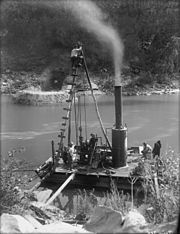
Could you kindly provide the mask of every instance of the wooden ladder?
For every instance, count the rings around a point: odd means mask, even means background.
[[[58,143],[59,145],[59,151],[60,151],[63,145],[63,139],[65,138],[65,134],[67,127],[67,121],[69,120],[71,111],[72,111],[72,107],[74,95],[74,92],[76,85],[75,81],[77,76],[77,67],[74,71],[73,69],[72,78],[72,82],[69,82],[68,85],[70,85],[69,93],[69,97],[66,101],[67,104],[68,102],[68,106],[63,108],[64,111],[66,111],[66,115],[61,118],[65,121],[62,124],[61,123],[62,127],[60,130],[60,134],[57,136],[60,138],[60,142]]]

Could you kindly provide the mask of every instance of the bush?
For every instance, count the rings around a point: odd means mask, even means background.
[[[179,179],[179,159],[178,155],[174,153],[173,149],[169,149],[167,153],[160,158],[153,162],[146,162],[140,161],[138,167],[135,168],[132,174],[135,176],[141,176],[145,179],[143,185],[145,194],[144,203],[146,204],[145,213],[146,218],[148,222],[159,223],[174,221],[173,220],[178,217],[179,209],[179,190],[180,186]],[[157,193],[156,187],[154,181],[154,173],[157,173],[158,182],[159,186],[159,196]]]
[[[17,160],[12,157],[8,158],[10,159],[2,160],[1,163],[0,184],[1,185],[0,196],[1,197],[0,202],[0,212],[3,213],[22,214],[26,211],[29,204],[27,199],[26,199],[22,201],[21,198],[21,194],[23,197],[23,193],[20,188],[26,185],[27,185],[29,178],[27,175],[23,175],[19,172],[15,172],[15,170],[22,169],[26,164],[22,161]]]

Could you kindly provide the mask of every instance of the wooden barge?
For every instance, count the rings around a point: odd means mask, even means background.
[[[142,185],[142,178],[132,178],[131,173],[134,168],[138,165],[137,160],[141,155],[141,147],[135,147],[127,148],[127,125],[123,126],[122,103],[122,87],[118,77],[115,81],[114,89],[115,101],[115,123],[112,129],[112,141],[110,142],[107,136],[107,132],[103,125],[100,115],[95,97],[93,93],[93,89],[89,75],[84,54],[82,49],[81,66],[72,69],[72,81],[68,83],[69,89],[69,97],[67,101],[67,107],[62,109],[66,110],[66,114],[63,118],[62,127],[58,136],[60,139],[57,150],[54,149],[54,143],[52,140],[52,157],[36,170],[36,172],[41,179],[43,184],[55,184],[61,186],[64,182],[66,187],[69,184],[80,187],[101,188],[110,189],[112,181],[116,185],[118,189],[128,190],[132,189],[132,180],[133,182],[133,189],[136,190]],[[93,98],[95,106],[95,109],[100,126],[106,142],[102,144],[102,137],[92,134],[92,138],[89,142],[86,137],[82,136],[81,114],[79,106],[81,96],[78,96],[78,92],[76,80],[78,76],[78,69],[84,69],[87,77],[87,82]],[[74,106],[75,118],[74,122],[75,122],[76,143],[74,147],[76,154],[79,157],[73,163],[72,156],[71,133],[72,129],[71,122],[71,115],[73,104]],[[65,137],[67,140],[68,146],[65,145]],[[81,86],[81,95],[83,90]],[[87,134],[87,129],[84,130]],[[85,102],[83,106],[85,107]],[[86,124],[86,119],[84,121]]]
[[[128,167],[116,169],[113,170],[113,173],[106,170],[101,169],[97,170],[95,169],[91,169],[87,172],[86,170],[77,169],[79,170],[74,169],[74,171],[69,171],[69,170],[62,167],[57,167],[55,171],[49,176],[48,176],[46,180],[46,184],[55,185],[62,185],[64,181],[68,179],[71,174],[75,172],[75,175],[73,179],[69,185],[74,186],[80,188],[85,188],[106,189],[110,189],[112,184],[112,182],[116,185],[119,190],[127,190],[127,191],[131,189],[131,178],[129,172],[138,165],[135,163],[131,163]],[[134,190],[140,189],[142,185],[142,179],[138,178],[133,187]]]

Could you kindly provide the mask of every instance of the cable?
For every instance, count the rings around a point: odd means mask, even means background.
[[[101,129],[106,140],[110,149],[112,150],[112,147],[107,136],[102,122],[99,111],[96,99],[94,95],[90,79],[88,72],[86,61],[85,59],[83,49],[82,52],[83,58],[84,60],[84,64],[85,70],[87,77],[91,92],[94,102],[97,115],[101,128]]]
[[[87,122],[86,111],[85,98],[85,92],[84,94],[84,105],[85,119],[85,131],[86,141],[87,139]]]
[[[74,95],[74,108],[75,120],[75,124],[76,138],[76,145],[78,145],[78,128],[77,115],[76,105],[75,94]]]

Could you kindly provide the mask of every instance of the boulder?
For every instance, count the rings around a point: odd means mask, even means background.
[[[150,232],[148,233],[179,233],[178,230],[178,218],[177,216],[177,220],[175,220],[171,222],[161,224],[157,225],[153,225],[150,229],[149,227]]]
[[[6,213],[2,214],[0,220],[1,218],[1,233],[32,233],[35,229],[33,225],[21,216],[19,215],[15,215],[5,214]]]
[[[103,206],[98,206],[95,210],[89,221],[84,225],[84,228],[89,231],[96,233],[148,233],[148,229],[147,228],[145,219],[139,212],[135,210],[131,210],[124,218],[120,212],[119,212]]]
[[[84,228],[88,231],[90,231],[96,233],[118,233],[120,232],[122,228],[122,224],[123,218],[121,213],[113,210],[107,207],[102,206],[98,206],[95,210],[89,221],[84,225]]]
[[[29,215],[25,215],[25,219],[29,221],[33,226],[35,228],[39,228],[43,225],[41,223],[37,221],[37,219],[33,217],[34,216],[27,214]]]
[[[52,193],[52,190],[50,189],[45,189],[47,190],[39,191],[35,191],[33,192],[36,197],[37,201],[40,202],[45,203],[49,198]]]
[[[123,228],[131,227],[134,226],[139,227],[143,227],[147,225],[146,221],[143,215],[141,214],[136,210],[132,210],[128,212],[124,219],[123,226]]]
[[[44,225],[42,227],[38,228],[31,233],[90,233],[80,226],[77,226],[71,225],[60,221],[55,223]]]

